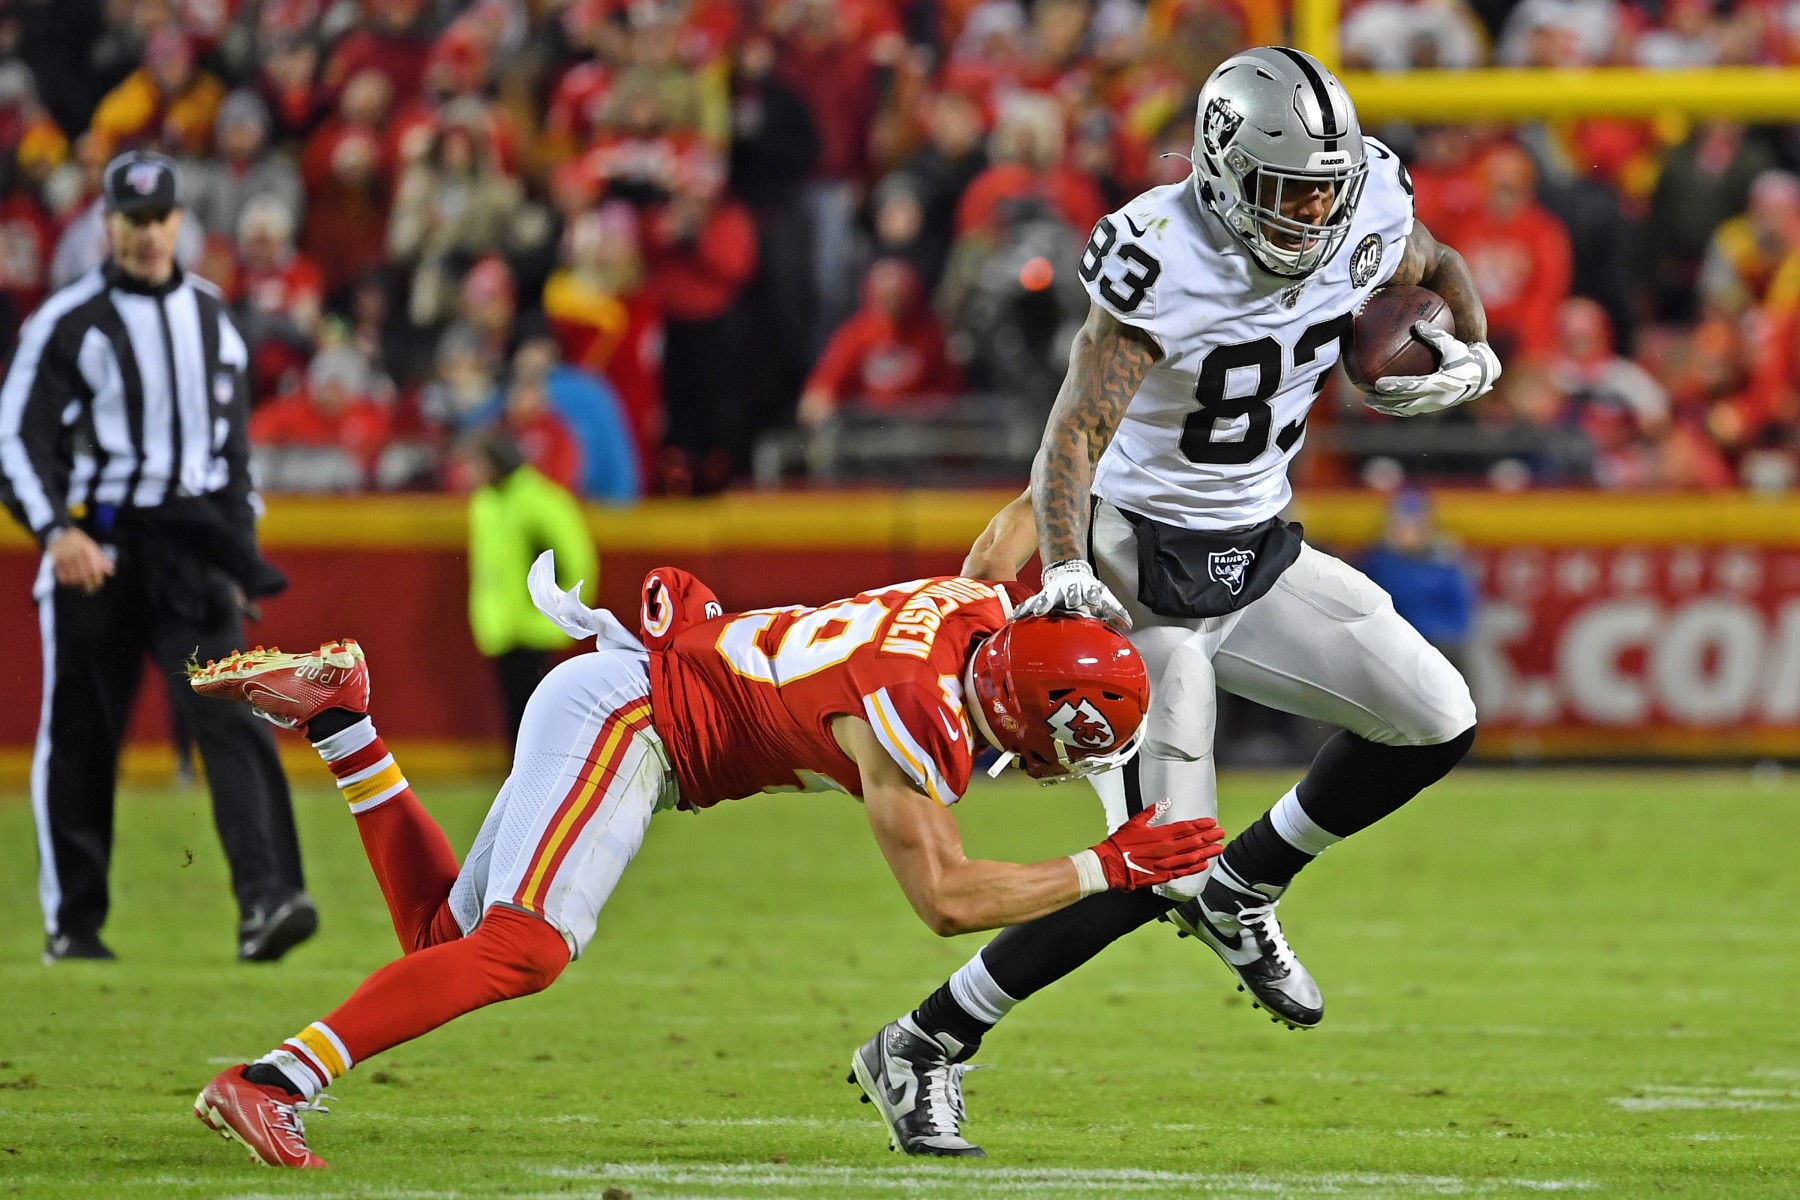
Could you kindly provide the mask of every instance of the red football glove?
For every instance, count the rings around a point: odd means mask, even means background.
[[[1225,833],[1212,818],[1177,821],[1162,825],[1151,824],[1166,810],[1166,802],[1139,812],[1089,852],[1097,857],[1109,890],[1128,890],[1159,885],[1201,870],[1222,851]]]

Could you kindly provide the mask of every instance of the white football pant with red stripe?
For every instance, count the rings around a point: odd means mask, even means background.
[[[526,707],[510,774],[483,823],[450,894],[451,911],[465,934],[474,929],[487,908],[500,904],[536,914],[559,931],[570,947],[571,958],[579,957],[594,934],[598,915],[644,838],[652,814],[676,803],[677,790],[666,752],[651,723],[647,654],[605,647],[562,662],[539,684]]]

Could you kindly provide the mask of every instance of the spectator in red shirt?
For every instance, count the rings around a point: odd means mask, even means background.
[[[873,263],[863,281],[863,307],[834,333],[806,385],[798,414],[803,425],[818,426],[846,404],[885,411],[913,408],[956,392],[962,384],[956,368],[948,360],[943,333],[925,298],[919,273],[904,261],[889,258]]]
[[[309,142],[301,163],[309,202],[300,241],[302,251],[323,267],[328,295],[338,295],[385,258],[389,183],[379,123],[385,116],[388,102],[387,84],[377,73],[357,77],[344,92],[339,118],[320,129]]]
[[[261,58],[261,70],[255,82],[256,89],[269,107],[274,133],[282,140],[303,140],[330,110],[330,94],[318,84],[319,51],[315,42],[299,30],[283,30],[264,40]]]
[[[45,295],[51,254],[55,237],[52,221],[32,190],[18,185],[16,167],[0,172],[5,182],[0,184],[0,357],[10,356],[20,323],[36,308]]]
[[[419,94],[432,43],[422,29],[425,0],[363,0],[361,25],[338,41],[326,65],[323,77],[325,87],[335,92],[362,69],[373,69],[388,78],[394,96],[409,98]]]
[[[665,487],[673,491],[714,490],[727,482],[733,469],[728,447],[740,433],[743,338],[735,303],[757,266],[756,230],[752,218],[740,203],[695,190],[683,190],[667,205],[648,214],[646,236],[647,278],[665,316],[663,393],[668,425],[662,473]]]
[[[840,264],[857,261],[859,192],[868,175],[869,132],[875,120],[878,98],[878,71],[894,62],[904,47],[892,11],[873,3],[842,3],[831,0],[799,0],[777,8],[770,26],[779,35],[779,76],[804,100],[820,138],[820,157],[803,197],[813,229],[813,264],[817,309],[811,341],[815,351],[856,306],[855,287]]]
[[[631,206],[616,200],[572,220],[566,239],[565,266],[552,274],[543,293],[544,314],[566,364],[604,376],[618,394],[639,454],[640,479],[653,478],[664,426],[661,384],[663,320],[657,296],[646,284],[638,218]]]
[[[1560,222],[1533,198],[1537,172],[1527,153],[1510,143],[1488,151],[1478,171],[1482,192],[1480,208],[1467,219],[1441,235],[1467,259],[1486,309],[1491,340],[1500,355],[1549,356],[1556,347],[1555,311],[1571,290],[1572,253],[1568,235]]]
[[[309,344],[316,336],[324,302],[324,274],[317,265],[294,249],[292,215],[279,199],[263,195],[246,205],[236,227],[239,264],[237,279],[241,308],[269,334]]]
[[[1039,194],[1078,234],[1090,231],[1107,210],[1105,200],[1094,180],[1064,162],[1065,136],[1061,109],[1054,100],[1042,95],[1014,94],[1004,98],[989,148],[992,164],[972,181],[957,205],[955,223],[958,237],[993,223],[1001,201],[1029,194]]]
[[[345,346],[322,350],[309,365],[304,388],[264,405],[252,415],[248,431],[253,445],[257,448],[264,488],[270,491],[362,491],[388,436],[388,410],[368,397],[369,371],[360,355]]]
[[[551,407],[542,374],[527,374],[514,380],[508,390],[500,426],[515,442],[528,463],[560,486],[579,493],[582,469],[580,445],[566,423]]]
[[[335,114],[328,119],[307,139],[300,161],[303,182],[308,190],[322,186],[331,176],[336,155],[343,142],[352,138],[373,140],[378,149],[376,160],[382,175],[389,174],[392,166],[386,155],[385,128],[393,106],[392,86],[385,76],[371,68],[355,74],[342,89]]]
[[[234,316],[251,349],[253,393],[270,395],[287,372],[303,368],[315,342],[324,302],[324,277],[319,267],[293,248],[293,220],[281,200],[261,195],[245,206],[237,227],[237,271],[233,290]]]
[[[516,281],[506,262],[497,256],[489,255],[477,261],[464,278],[457,294],[457,321],[452,328],[472,336],[489,370],[498,375],[508,359],[522,332],[517,327],[518,300]]]

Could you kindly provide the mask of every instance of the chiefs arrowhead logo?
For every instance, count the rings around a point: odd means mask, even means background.
[[[1047,719],[1056,741],[1084,750],[1101,750],[1112,746],[1116,741],[1116,734],[1104,715],[1087,699],[1083,698],[1074,703],[1066,701]]]
[[[673,619],[675,608],[665,583],[657,576],[652,575],[646,582],[642,610],[642,625],[647,634],[652,637],[661,637],[668,632]]]

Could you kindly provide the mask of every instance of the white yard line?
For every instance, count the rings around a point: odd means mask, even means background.
[[[892,1169],[774,1164],[668,1164],[640,1163],[542,1169],[540,1173],[561,1180],[588,1180],[631,1184],[763,1189],[835,1189],[839,1194],[898,1193],[917,1196],[1105,1195],[1109,1197],[1187,1195],[1314,1197],[1453,1196],[1592,1191],[1599,1185],[1587,1180],[1551,1179],[1487,1179],[1453,1176],[1367,1173],[1279,1174],[1181,1172],[1114,1168],[983,1168],[921,1164]]]

